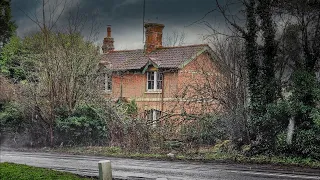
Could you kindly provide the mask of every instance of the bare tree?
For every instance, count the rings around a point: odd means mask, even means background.
[[[30,73],[29,82],[26,86],[26,99],[29,103],[31,113],[36,115],[31,117],[41,119],[48,128],[51,146],[54,146],[54,126],[57,115],[57,109],[62,108],[66,108],[69,113],[72,112],[76,105],[84,101],[89,97],[98,93],[95,83],[97,78],[97,70],[99,62],[99,53],[96,46],[90,42],[83,39],[81,35],[90,18],[80,13],[79,6],[75,14],[69,13],[67,26],[57,26],[66,9],[72,1],[66,1],[56,0],[54,1],[42,0],[40,10],[36,13],[31,15],[25,12],[26,16],[38,26],[41,32],[25,39],[23,43],[28,44],[29,56],[32,56],[34,63],[34,70]],[[91,38],[96,34],[97,26],[96,21],[91,21],[89,33]]]
[[[175,46],[179,46],[183,45],[185,40],[186,34],[184,31],[173,30],[171,33],[167,33],[164,38],[164,46],[171,47]]]

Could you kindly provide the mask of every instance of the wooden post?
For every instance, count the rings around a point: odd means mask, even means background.
[[[104,161],[99,161],[98,165],[99,169],[99,180],[112,180],[112,175],[111,162],[108,160],[102,160]]]

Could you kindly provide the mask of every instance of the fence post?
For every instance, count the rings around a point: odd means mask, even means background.
[[[99,180],[112,180],[112,175],[111,162],[108,160],[102,160],[104,161],[99,161],[98,165],[99,169]]]

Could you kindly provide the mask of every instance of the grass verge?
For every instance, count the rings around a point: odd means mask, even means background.
[[[92,180],[92,178],[89,178],[81,177],[72,173],[62,172],[57,171],[48,169],[29,166],[25,165],[11,163],[3,162],[5,163],[0,163],[0,179],[7,180],[31,180],[29,179],[36,180],[58,180],[56,179],[63,180]]]
[[[233,163],[262,164],[281,165],[301,167],[316,168],[320,168],[320,161],[315,159],[298,157],[278,156],[266,156],[260,155],[248,157],[238,152],[232,152],[226,153],[217,151],[211,148],[199,149],[195,151],[190,151],[181,153],[177,152],[174,157],[168,157],[167,154],[169,152],[161,152],[145,153],[131,152],[125,151],[118,147],[103,147],[90,146],[86,147],[65,147],[49,149],[45,150],[51,152],[56,152],[69,154],[82,155],[93,155],[113,157],[144,159],[169,160],[197,161],[210,162],[222,162]]]

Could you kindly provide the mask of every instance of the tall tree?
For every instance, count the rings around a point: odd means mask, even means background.
[[[14,22],[12,21],[11,8],[10,4],[11,0],[0,0],[0,50],[9,39],[14,33],[17,27],[16,26]]]
[[[277,98],[276,94],[278,90],[276,83],[275,72],[275,61],[277,53],[277,49],[275,25],[273,15],[272,6],[274,2],[273,0],[237,0],[233,1],[231,0],[227,1],[225,6],[222,6],[218,0],[216,0],[218,8],[224,17],[228,25],[231,25],[231,30],[236,32],[245,42],[245,56],[248,78],[248,85],[250,104],[250,113],[251,139],[257,141],[259,146],[267,150],[272,143],[274,147],[275,131],[271,128],[275,122],[273,121],[266,121],[264,116],[267,114],[267,106],[275,102]],[[241,4],[243,8],[241,17],[237,17],[236,15],[230,13],[233,4]],[[239,19],[244,19],[246,22],[238,22]]]
[[[315,118],[320,111],[318,104],[320,103],[320,98],[319,94],[320,90],[319,76],[317,80],[316,73],[319,73],[320,53],[320,2],[315,0],[307,0],[309,1],[298,0],[292,1],[286,0],[279,4],[281,15],[293,17],[294,20],[289,21],[290,25],[285,30],[284,35],[287,57],[289,57],[292,65],[292,73],[289,86],[292,93],[289,100],[291,105],[293,115],[290,120],[292,125],[292,132],[296,134],[287,140],[290,145],[293,137],[293,142],[297,142],[301,137],[302,134],[307,133],[309,134],[307,143],[309,143],[315,140],[320,130],[319,122],[319,118]],[[291,144],[294,148],[293,151],[299,153],[308,153],[309,148],[303,147],[308,150],[301,150],[297,145]]]

